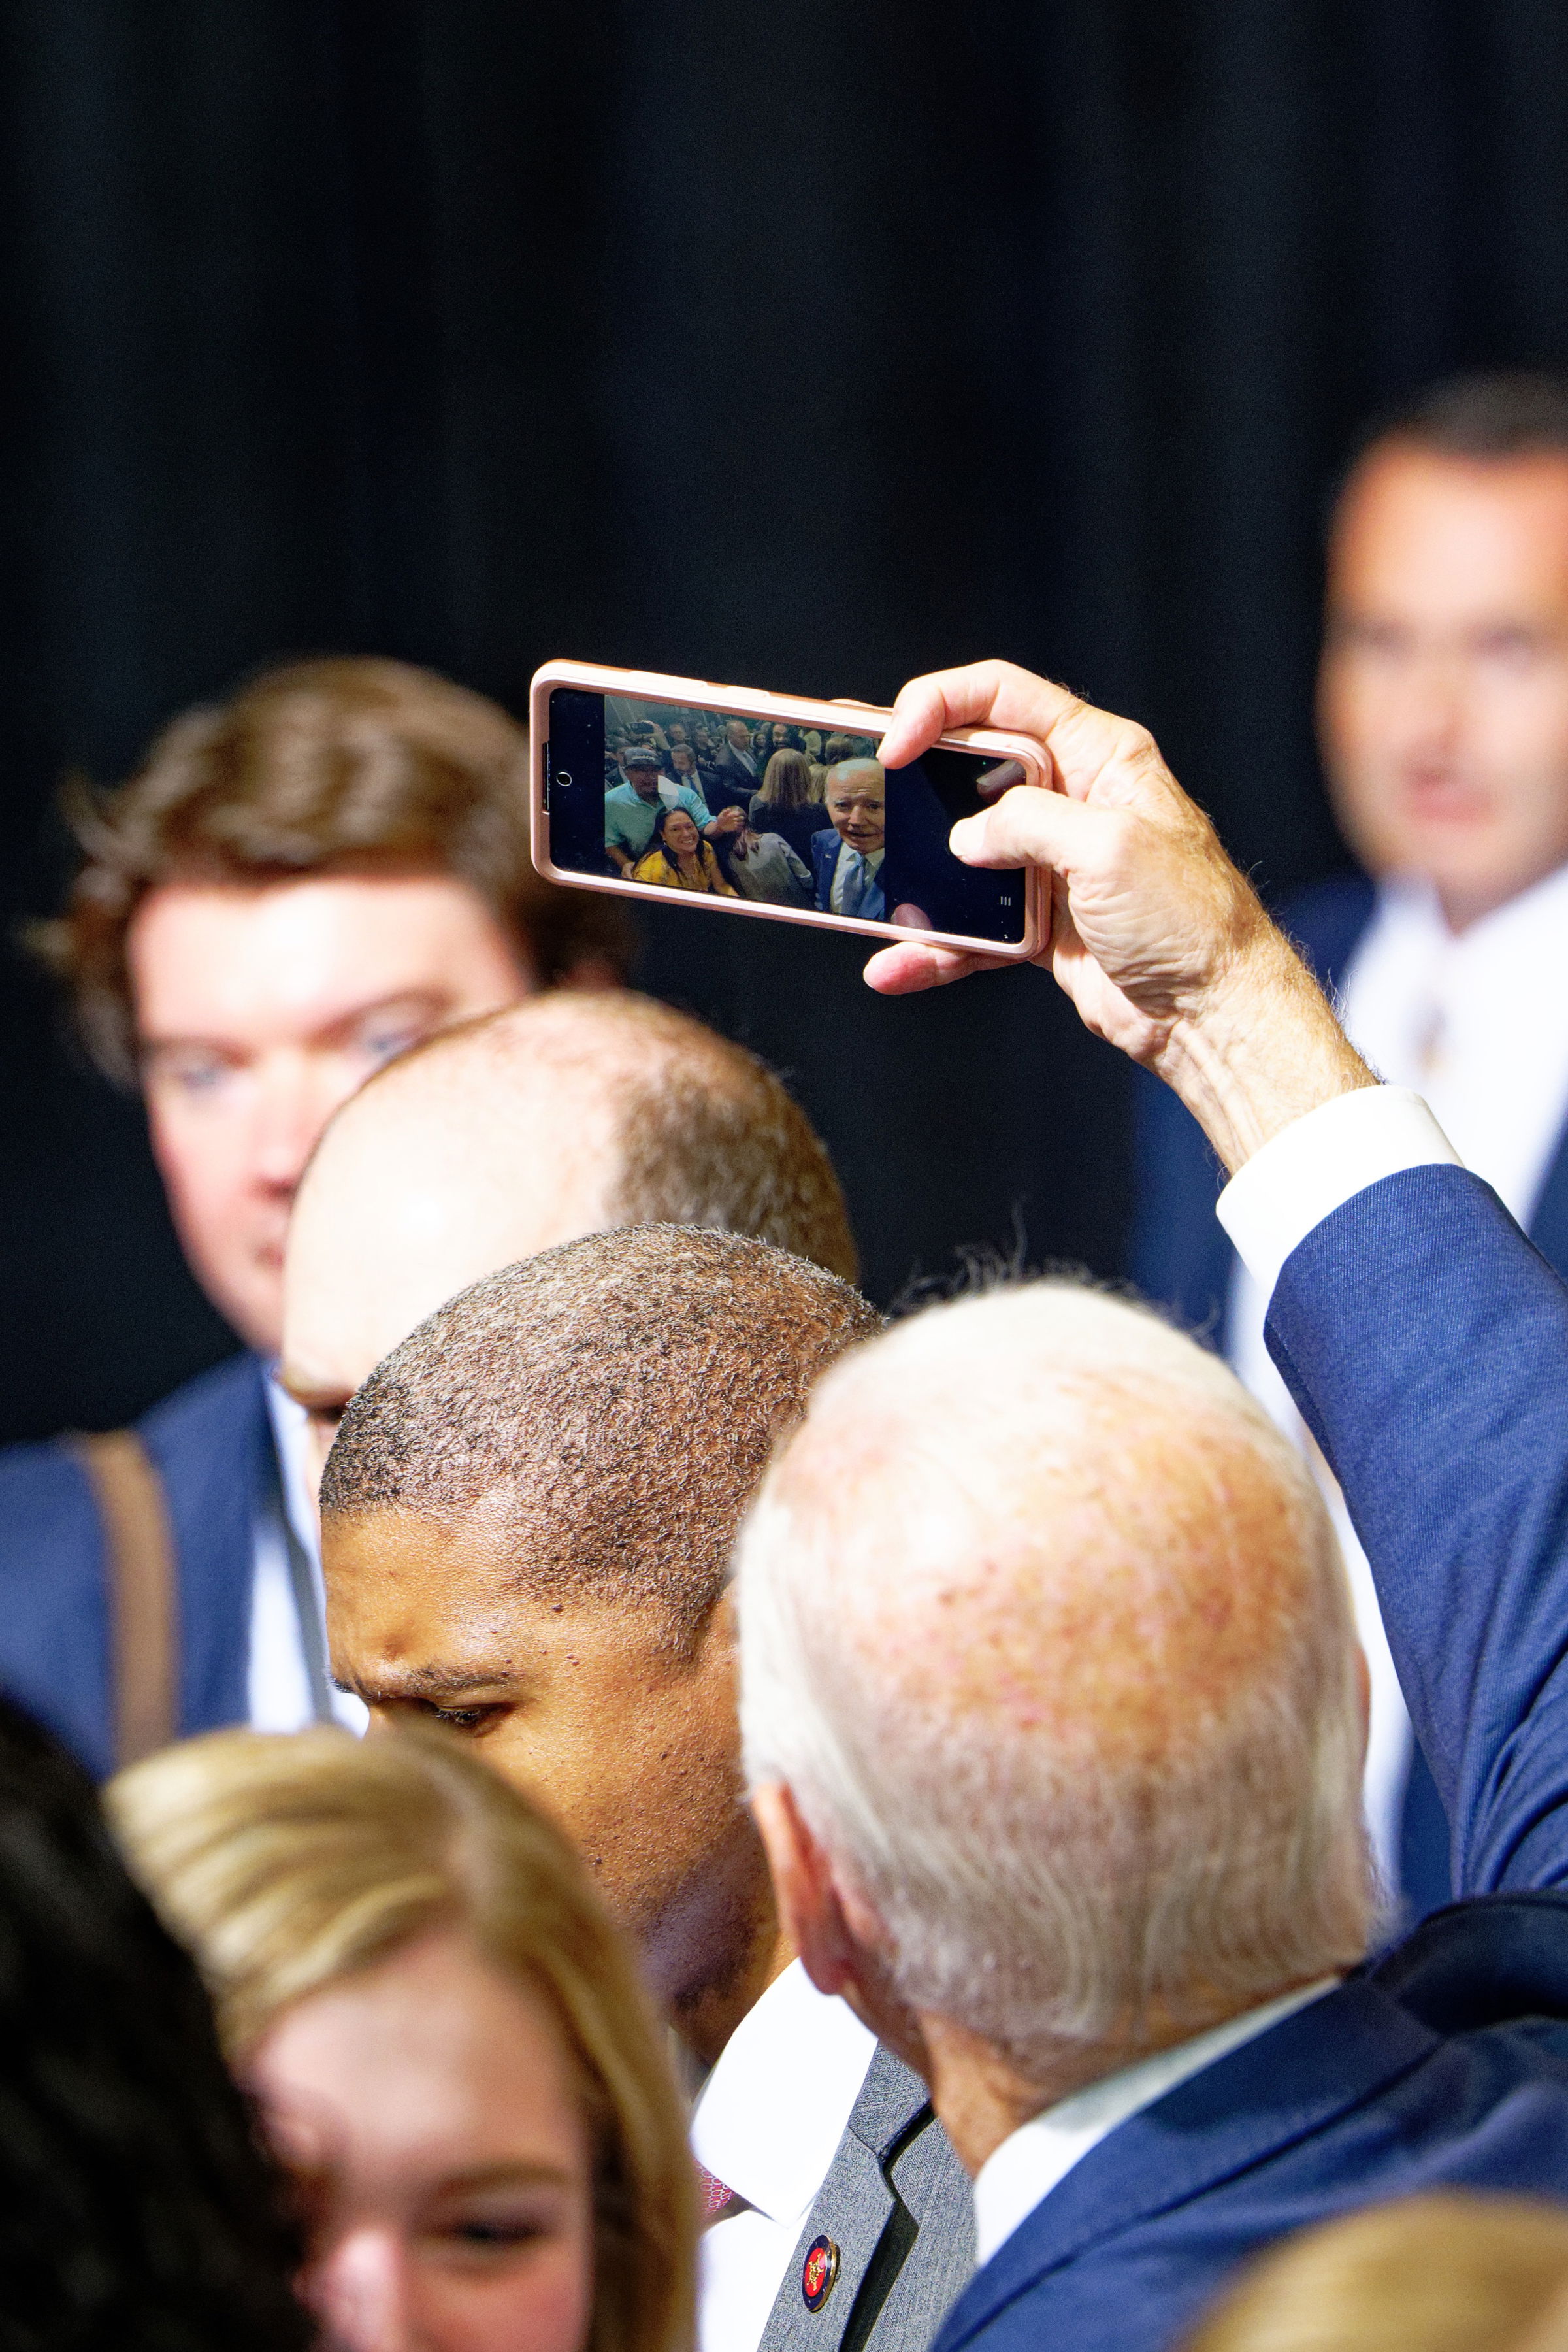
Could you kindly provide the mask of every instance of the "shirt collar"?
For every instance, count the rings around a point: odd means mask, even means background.
[[[1244,2013],[1205,2033],[1093,2083],[1034,2116],[1003,2141],[985,2162],[974,2182],[977,2266],[986,2263],[1073,2167],[1120,2124],[1166,2095],[1182,2082],[1333,1989],[1341,1980],[1336,1975]]]
[[[1398,875],[1386,877],[1378,886],[1377,927],[1397,938],[1402,946],[1418,945],[1437,961],[1490,965],[1496,960],[1531,960],[1542,953],[1552,959],[1553,969],[1560,967],[1563,925],[1568,919],[1568,864],[1563,865],[1454,935],[1449,929],[1432,885],[1423,877]]]
[[[776,2222],[791,2223],[808,2212],[826,2175],[870,2067],[876,2039],[841,1999],[818,1992],[798,1959],[770,1984],[732,2034],[703,2088],[693,2119],[691,2140],[695,2159],[751,2206]]]

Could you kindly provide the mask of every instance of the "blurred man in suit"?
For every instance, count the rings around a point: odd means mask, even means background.
[[[703,2084],[694,2121],[694,2149],[709,2179],[699,2317],[704,2352],[779,2352],[795,2343],[920,2352],[973,2261],[968,2189],[920,2080],[839,2000],[814,1992],[780,1927],[760,1846],[742,1799],[726,1564],[736,1526],[778,1433],[799,1415],[816,1373],[880,1324],[847,1283],[765,1244],[694,1228],[643,1224],[551,1248],[463,1291],[392,1351],[358,1391],[326,1463],[321,1505],[333,1669],[382,1722],[431,1718],[474,1740],[479,1755],[547,1801],[587,1853],[604,1897],[632,1933]],[[528,1192],[559,1175],[574,1147],[563,1129],[556,1169],[524,1178]],[[387,1076],[386,1092],[406,1092],[417,1061]],[[419,1060],[451,1062],[457,1040]]]
[[[1069,2342],[1092,2352],[1158,2352],[1247,2252],[1304,2221],[1422,2188],[1568,2190],[1568,1293],[1410,1092],[1379,1085],[1145,731],[1002,663],[912,682],[883,746],[894,766],[952,726],[993,723],[1033,733],[1063,790],[1017,789],[952,835],[967,863],[1050,871],[1059,914],[1043,961],[1092,1028],[1176,1089],[1231,1174],[1219,1213],[1270,1297],[1270,1347],[1351,1498],[1426,1747],[1453,1819],[1459,1903],[1390,1952],[1354,1966],[1373,1920],[1358,1759],[1365,1695],[1328,1518],[1301,1458],[1215,1358],[1141,1309],[1050,1285],[962,1304],[899,1328],[830,1371],[767,1479],[740,1545],[739,1608],[747,1758],[783,1910],[820,1990],[853,1990],[882,2030],[916,2057],[974,2179],[980,2269],[938,2334],[936,2352]],[[867,980],[892,993],[959,979],[991,959],[904,942],[873,958]]]
[[[1420,1088],[1468,1163],[1489,1179],[1554,1265],[1568,1268],[1568,381],[1502,375],[1442,384],[1371,435],[1347,474],[1331,524],[1319,712],[1324,766],[1337,818],[1369,877],[1328,883],[1285,905],[1281,918],[1343,1003],[1348,1033],[1385,1078]],[[1142,1087],[1133,1271],[1141,1289],[1217,1338],[1254,1391],[1286,1425],[1301,1426],[1262,1341],[1265,1300],[1213,1219],[1217,1171],[1197,1128],[1170,1094]],[[1375,1683],[1367,1805],[1385,1869],[1418,1913],[1447,1898],[1447,1824],[1417,1754],[1354,1533],[1340,1517]],[[1512,1019],[1519,1003],[1532,1006],[1528,1025]]]
[[[225,703],[188,712],[158,737],[130,783],[78,812],[86,860],[65,916],[45,940],[100,1065],[141,1090],[175,1224],[194,1273],[244,1343],[244,1350],[106,1440],[16,1447],[0,1459],[0,1682],[58,1730],[99,1773],[178,1732],[243,1720],[283,1729],[329,1711],[313,1528],[298,1453],[300,1414],[270,1376],[279,1338],[284,1237],[298,1174],[331,1112],[380,1064],[437,1029],[560,982],[615,980],[621,938],[583,897],[541,884],[527,855],[525,737],[498,708],[442,678],[388,661],[303,662],[256,678]]]

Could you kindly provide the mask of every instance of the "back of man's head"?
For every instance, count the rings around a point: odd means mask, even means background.
[[[283,1361],[287,1384],[323,1416],[333,1417],[378,1360],[447,1297],[498,1268],[588,1232],[641,1223],[681,1223],[757,1236],[852,1280],[857,1262],[841,1191],[824,1148],[786,1088],[757,1058],[686,1015],[627,992],[545,996],[444,1035],[390,1066],[349,1104],[329,1129],[300,1188],[289,1236]]]
[[[1369,1872],[1360,1811],[1362,1703],[1348,1599],[1322,1502],[1301,1463],[1222,1364],[1144,1311],[1082,1288],[1043,1284],[937,1309],[898,1328],[827,1378],[765,1486],[739,1546],[744,1728],[751,1781],[787,1783],[808,1826],[883,1924],[902,1999],[984,2038],[1031,2083],[1054,2079],[1073,2046],[1128,2051],[1176,2040],[1358,1959],[1369,1931]]]

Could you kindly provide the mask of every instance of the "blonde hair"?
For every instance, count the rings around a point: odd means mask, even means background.
[[[1261,2258],[1185,2342],[1185,2352],[1563,2352],[1568,2346],[1568,2208],[1543,2200],[1440,2192],[1368,2210],[1307,2231]]]
[[[768,805],[786,810],[808,806],[813,799],[811,764],[804,752],[789,747],[782,747],[773,751],[768,761],[759,789],[759,797]]]
[[[241,2064],[283,2011],[437,1931],[461,1931],[490,1966],[544,2002],[567,2045],[595,2143],[595,2289],[588,2352],[685,2352],[692,2333],[695,2184],[683,2117],[658,2023],[632,1962],[564,1836],[517,1792],[439,1735],[414,1731],[364,1741],[327,1728],[293,1736],[225,1730],[168,1748],[118,1777],[108,1794],[110,1820],[129,1860],[174,1934],[193,1951],[210,1987],[230,2061]]]

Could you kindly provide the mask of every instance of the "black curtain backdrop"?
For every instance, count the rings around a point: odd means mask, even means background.
[[[5,923],[55,902],[66,864],[51,799],[66,768],[116,777],[161,720],[267,659],[310,649],[378,650],[435,665],[519,708],[532,667],[557,653],[876,699],[920,667],[998,651],[1148,720],[1239,856],[1278,889],[1338,863],[1309,723],[1322,503],[1346,436],[1363,414],[1454,365],[1568,362],[1568,12],[1559,0],[971,0],[964,9],[793,0],[751,9],[705,0],[13,0],[0,16],[3,598]],[[666,912],[646,919],[645,982],[747,1039],[790,1075],[844,1169],[876,1297],[979,1241],[1115,1271],[1128,1202],[1124,1076],[1032,971],[902,1004],[872,1000],[844,942]],[[231,1345],[180,1267],[136,1113],[72,1061],[42,987],[12,955],[0,993],[0,1436],[114,1422]]]

